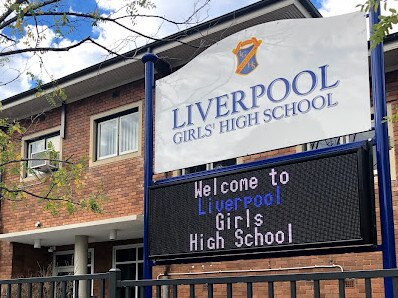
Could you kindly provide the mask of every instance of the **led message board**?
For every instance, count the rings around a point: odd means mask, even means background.
[[[256,166],[221,174],[209,175],[171,184],[155,186],[150,189],[149,210],[149,256],[157,260],[241,254],[264,253],[285,250],[293,251],[311,248],[342,247],[354,247],[360,245],[372,245],[375,241],[375,225],[373,183],[373,170],[370,146],[368,144],[340,152],[333,152],[286,161]]]

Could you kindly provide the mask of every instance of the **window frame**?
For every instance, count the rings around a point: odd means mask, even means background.
[[[133,157],[141,156],[142,130],[142,101],[138,101],[133,103],[116,108],[94,115],[90,117],[90,137],[89,160],[89,167],[101,165]],[[117,139],[115,143],[116,149],[116,154],[109,155],[100,157],[98,153],[99,147],[99,125],[108,121],[114,120],[117,119]],[[137,140],[135,149],[119,153],[120,144],[121,138],[119,137],[121,118],[132,114],[137,114]]]
[[[96,160],[101,160],[118,156],[118,140],[119,140],[118,136],[119,132],[118,126],[119,120],[118,122],[118,117],[114,117],[116,118],[108,119],[110,120],[99,121],[96,123],[97,127],[97,133],[96,137],[97,141],[96,150]],[[115,143],[114,144],[113,148],[115,153],[108,155],[103,156],[99,156],[100,146],[101,139],[100,137],[101,129],[102,125],[107,123],[115,121],[116,119],[116,134],[117,138]]]
[[[25,157],[29,159],[31,158],[32,151],[31,150],[31,145],[40,141],[44,141],[44,149],[41,151],[46,151],[49,149],[48,146],[48,140],[58,136],[59,138],[59,144],[61,143],[61,139],[59,131],[55,133],[49,134],[36,138],[25,141],[27,142],[27,151]],[[61,151],[59,147],[57,151]],[[38,153],[36,152],[35,152],[33,153]]]
[[[69,266],[56,266],[56,256],[63,255],[67,255],[72,254],[72,259],[74,256],[74,250],[66,250],[64,251],[55,251],[53,254],[53,262],[52,271],[54,276],[59,276],[56,274],[61,273],[70,273],[68,272],[74,273],[74,263],[73,264]],[[89,248],[87,253],[91,253],[91,263],[86,266],[90,268],[90,274],[94,274],[94,263],[95,265],[94,256],[94,248]],[[62,270],[57,269],[55,268],[59,268]]]
[[[242,162],[240,162],[240,158],[230,158],[225,160],[219,161],[218,161],[210,163],[199,165],[198,166],[206,165],[206,169],[203,171],[206,171],[214,169],[214,164],[225,161],[235,159],[235,165],[236,165]],[[190,173],[186,173],[186,171],[188,168],[184,168],[179,170],[179,175],[183,175],[192,174]],[[196,172],[191,172],[194,173],[198,173]],[[190,168],[192,167],[188,167]]]
[[[53,252],[53,256],[52,271],[53,276],[59,276],[58,273],[73,273],[70,275],[74,275],[74,250],[67,250],[63,251],[57,251]],[[56,264],[56,256],[63,255],[69,255],[67,254],[72,254],[73,265],[69,266],[61,266],[57,267]],[[87,252],[91,254],[91,262],[90,264],[88,263],[87,267],[90,267],[90,273],[88,274],[94,274],[94,267],[95,263],[94,256],[94,248],[89,248]],[[95,287],[91,286],[91,296],[95,295],[94,294],[94,288]],[[61,270],[57,269],[55,268],[61,268]],[[73,284],[73,289],[74,289],[74,285]],[[74,295],[73,293],[73,297],[75,297]],[[56,287],[55,290],[56,292]],[[74,290],[73,291],[74,294]]]
[[[391,121],[387,121],[387,125],[389,142],[389,152],[390,166],[391,180],[396,180],[396,161],[395,152],[394,131],[393,126]],[[339,139],[339,143],[330,147],[335,146],[340,144],[344,144],[351,143],[350,138],[353,134],[341,136],[329,139]],[[307,143],[302,145],[302,151],[309,151],[318,149],[319,148],[313,149],[308,149],[311,143],[315,143],[313,142]],[[392,104],[387,102],[387,117],[390,117],[392,114]],[[372,130],[374,131],[374,110],[372,106],[371,110],[372,120],[372,129],[368,131],[360,132],[361,133],[369,132]],[[377,176],[377,169],[374,169],[374,176]],[[374,161],[374,165],[376,165],[376,161]],[[323,141],[322,139],[318,141]]]
[[[28,135],[22,137],[21,142],[21,156],[24,158],[29,158],[30,148],[30,144],[38,141],[42,139],[47,139],[55,136],[59,136],[59,159],[62,160],[62,138],[60,134],[61,130],[61,126],[57,126],[52,128],[41,131]],[[21,181],[31,180],[36,179],[35,175],[29,175],[28,170],[28,162],[22,162],[23,166],[21,167],[20,180]],[[41,175],[47,175],[50,173],[41,173]],[[47,148],[47,143],[45,140],[45,148]],[[62,165],[60,162],[60,168]]]
[[[137,244],[117,245],[112,247],[112,268],[118,268],[115,266],[119,265],[123,265],[134,264],[136,265],[136,273],[135,271],[136,280],[138,280],[137,278],[139,275],[138,271],[139,267],[138,264],[143,264],[144,262],[144,258],[140,259],[138,259],[138,249],[136,249],[136,256],[135,261],[116,262],[116,254],[117,250],[127,249],[136,248],[142,248],[143,250],[143,243],[139,243]],[[136,287],[135,294],[135,298],[139,298],[139,294],[138,287]]]
[[[122,155],[132,153],[138,151],[138,139],[137,142],[135,144],[136,147],[130,150],[125,151],[121,151],[121,139],[119,136],[118,141],[118,151],[119,155]],[[117,125],[118,132],[122,132],[121,125],[122,118],[127,117],[131,115],[137,115],[137,130],[138,128],[139,121],[138,116],[138,108],[137,111],[133,113],[129,113],[124,115],[122,115],[119,117],[118,118],[118,127]],[[138,133],[137,136],[138,138]]]

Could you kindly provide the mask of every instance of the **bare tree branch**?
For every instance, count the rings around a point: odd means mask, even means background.
[[[0,36],[11,42],[16,43],[18,42],[14,39],[13,39],[6,35],[2,33],[0,33]]]
[[[79,13],[71,12],[45,12],[39,15],[42,16],[71,16],[90,19],[93,20],[106,22],[113,23],[122,28],[130,32],[142,37],[156,41],[162,41],[160,40],[169,41],[178,41],[179,43],[194,47],[187,43],[174,39],[156,38],[133,29],[117,21],[121,18],[114,19],[109,17],[100,16],[96,16],[92,14]],[[176,25],[180,25],[185,23],[175,22],[170,20],[166,18],[161,16],[147,15],[147,17],[155,17],[159,18]],[[26,16],[34,16],[31,14],[27,13]],[[138,15],[143,17],[146,15]],[[131,17],[129,16],[123,16],[126,17]],[[0,28],[1,30],[1,25]]]
[[[32,192],[25,189],[20,188],[14,189],[10,189],[4,186],[0,186],[0,191],[5,191],[11,193],[24,193],[31,196],[36,198],[45,200],[50,201],[59,201],[71,203],[78,205],[82,205],[81,204],[79,201],[75,201],[68,199],[67,199],[60,197],[50,197],[46,195],[42,195],[35,193]],[[2,198],[12,201],[22,201],[22,199],[18,199],[16,200],[8,198],[3,196]]]
[[[7,165],[16,163],[34,161],[44,161],[57,162],[62,163],[69,164],[73,165],[75,163],[68,160],[71,158],[66,159],[66,160],[46,158],[20,158],[22,159],[14,160],[9,160],[6,162],[0,164],[0,167],[3,167]]]
[[[18,54],[30,52],[47,52],[51,51],[56,52],[61,52],[68,51],[81,45],[84,43],[93,40],[89,37],[88,37],[72,45],[65,47],[54,48],[52,47],[45,47],[27,48],[12,50],[0,53],[0,57],[4,56],[8,56]]]

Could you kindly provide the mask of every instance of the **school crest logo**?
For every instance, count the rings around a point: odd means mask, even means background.
[[[238,43],[235,49],[231,50],[235,55],[237,59],[237,65],[235,73],[241,75],[246,75],[252,72],[258,65],[256,57],[257,50],[260,45],[263,42],[253,37],[252,38]]]

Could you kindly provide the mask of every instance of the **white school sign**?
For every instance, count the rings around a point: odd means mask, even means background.
[[[365,18],[361,12],[346,15],[321,19],[284,20],[258,25],[232,35],[211,46],[181,69],[156,82],[155,141],[155,172],[158,173],[226,159],[252,154],[367,130],[371,129],[368,60]]]

